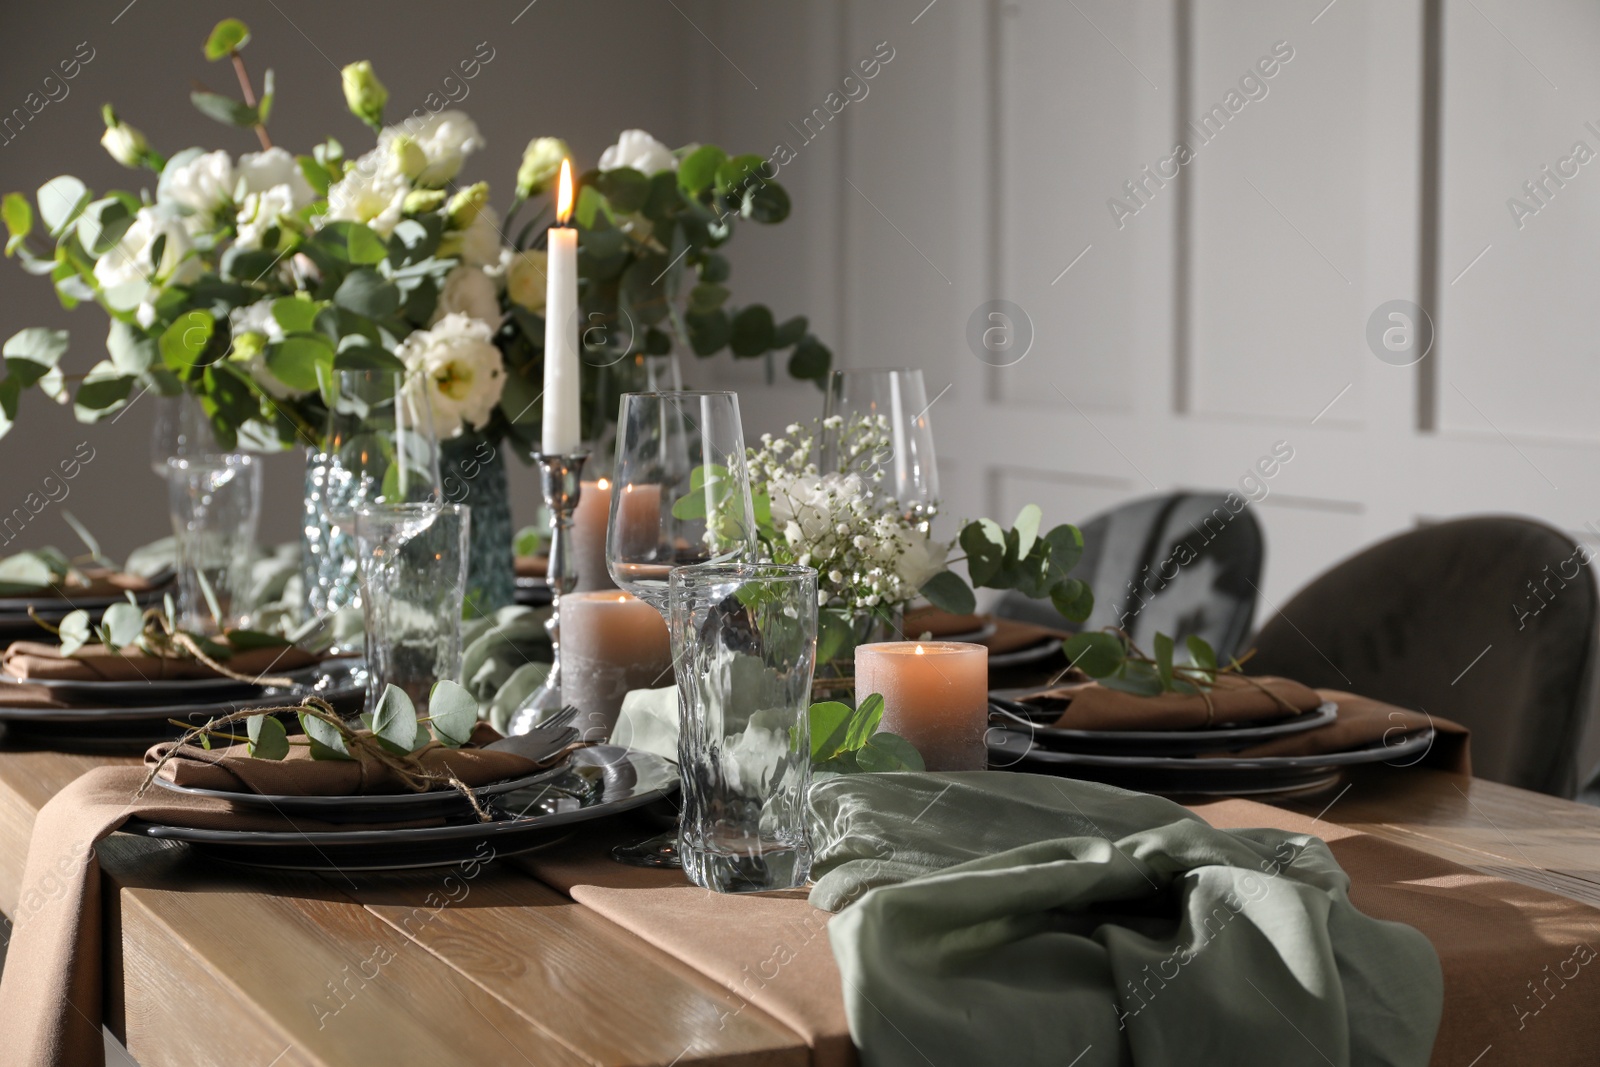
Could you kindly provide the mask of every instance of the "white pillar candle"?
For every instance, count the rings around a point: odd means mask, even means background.
[[[573,516],[573,544],[578,576],[576,590],[582,592],[617,588],[608,571],[606,556],[606,541],[611,499],[611,488],[609,480],[602,478],[596,481],[585,481],[581,483],[579,500]]]
[[[545,312],[544,381],[541,448],[546,455],[567,455],[577,451],[580,441],[580,396],[577,305],[577,230],[567,224],[572,211],[573,189],[569,162],[563,159],[558,196],[558,224],[548,229],[547,295]]]
[[[858,646],[855,653],[856,695],[859,701],[874,693],[882,694],[886,705],[880,728],[905,738],[919,751],[929,771],[982,770],[986,765],[985,739],[988,711],[988,648],[965,642],[872,642]]]
[[[625,694],[633,689],[660,688],[673,684],[672,661],[668,631],[660,612],[644,602],[619,591],[564,594],[561,600],[562,701],[579,709],[574,724],[584,739],[606,741],[616,724]]]

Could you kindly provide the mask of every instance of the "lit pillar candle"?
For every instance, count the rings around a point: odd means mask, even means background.
[[[640,563],[655,550],[661,539],[662,487],[656,484],[643,483],[627,485],[614,494],[610,509],[616,513],[608,535],[617,538],[610,557],[632,563]]]
[[[579,501],[574,513],[574,546],[578,577],[576,589],[581,592],[616,588],[608,570],[606,556],[606,541],[611,499],[611,486],[607,479],[602,478],[597,481],[582,481]]]
[[[573,188],[569,161],[563,160],[560,174],[557,211],[558,224],[548,229],[547,293],[545,315],[544,380],[541,447],[546,455],[568,455],[577,451],[580,440],[580,396],[577,305],[577,229],[568,225],[573,205]]]
[[[988,648],[965,642],[872,642],[858,646],[855,653],[856,693],[858,701],[874,693],[882,694],[886,705],[880,728],[905,738],[919,751],[929,771],[977,770],[986,768],[985,738],[988,712]]]
[[[673,684],[672,661],[667,626],[658,610],[624,592],[576,592],[561,597],[562,702],[579,709],[574,723],[583,739],[605,741],[615,727],[625,694],[633,689],[660,688]]]

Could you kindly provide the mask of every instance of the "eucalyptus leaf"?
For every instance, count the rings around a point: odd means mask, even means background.
[[[858,749],[867,742],[877,730],[885,709],[885,701],[881,694],[873,693],[861,700],[851,717],[844,746],[849,749]]]
[[[1101,679],[1108,677],[1121,668],[1126,660],[1126,651],[1121,640],[1113,634],[1101,632],[1086,632],[1072,635],[1063,642],[1063,650],[1069,662],[1091,677]]]
[[[343,736],[333,725],[313,715],[302,711],[297,713],[302,730],[308,738],[312,758],[324,760],[352,760],[353,758],[347,750]]]
[[[428,711],[434,734],[440,742],[450,747],[460,747],[469,741],[478,720],[478,703],[471,693],[458,683],[447,679],[437,680],[430,693]]]
[[[158,355],[158,345],[156,340],[146,335],[135,326],[119,319],[112,319],[106,342],[107,351],[117,369],[125,374],[136,375],[144,373],[155,361]]]
[[[952,571],[946,570],[936,574],[925,583],[920,591],[921,595],[939,609],[958,615],[970,614],[976,610],[976,599],[973,590],[959,575]]]
[[[246,718],[246,729],[249,740],[247,750],[251,757],[269,760],[281,760],[286,758],[291,751],[285,728],[279,719],[270,715],[257,715]]]
[[[925,764],[918,750],[905,738],[889,732],[878,732],[854,755],[861,771],[870,772],[925,771]]]
[[[60,643],[60,656],[69,657],[90,641],[91,635],[91,625],[88,611],[77,609],[68,613],[59,624],[57,633]]]
[[[1038,532],[1042,517],[1042,512],[1038,505],[1030,503],[1022,508],[1012,526],[1018,536],[1018,558],[1026,558],[1031,552],[1038,537]]]
[[[418,732],[418,720],[414,704],[403,690],[392,684],[387,684],[372,717],[370,728],[385,748],[400,756],[412,751]]]
[[[113,650],[128,647],[136,642],[143,629],[142,611],[135,606],[124,601],[110,605],[105,609],[102,619],[102,631],[105,636],[105,644]]]
[[[809,720],[812,762],[816,763],[832,759],[845,749],[845,743],[854,711],[846,704],[836,701],[824,701],[811,704],[809,710]]]
[[[31,206],[21,194],[13,192],[4,195],[0,202],[0,214],[7,228],[8,238],[5,248],[5,254],[10,257],[32,230],[33,214]]]
[[[260,123],[260,117],[257,110],[231,98],[219,94],[197,90],[190,93],[191,102],[202,113],[223,124],[243,128],[251,128]]]
[[[696,196],[710,188],[715,180],[718,170],[728,158],[724,150],[714,145],[702,145],[682,160],[677,170],[677,181],[680,189],[692,196]]]
[[[69,338],[68,331],[35,327],[29,327],[19,331],[6,340],[0,352],[4,359],[7,376],[23,386],[32,385],[57,365],[68,346]]]
[[[91,198],[88,189],[80,180],[67,174],[49,180],[36,191],[40,220],[53,237],[59,237],[76,218]]]
[[[1169,635],[1162,633],[1156,633],[1153,642],[1153,649],[1157,673],[1164,690],[1171,689],[1173,682],[1173,664],[1174,642]]]
[[[759,356],[772,348],[776,330],[772,312],[765,305],[753,304],[740,310],[733,318],[729,345],[735,356],[744,357]]]

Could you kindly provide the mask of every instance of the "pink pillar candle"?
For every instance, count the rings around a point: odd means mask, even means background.
[[[573,516],[574,556],[577,568],[577,581],[576,590],[582,592],[617,588],[608,571],[606,556],[606,540],[611,502],[611,486],[609,480],[602,478],[595,481],[585,481],[581,483],[579,500]]]
[[[982,770],[986,765],[985,739],[988,711],[988,649],[980,644],[928,641],[871,643],[858,646],[855,652],[856,693],[858,701],[874,693],[882,694],[886,705],[880,728],[903,737],[919,751],[929,771]]]
[[[665,687],[673,684],[672,659],[667,627],[658,611],[644,602],[620,591],[569,593],[560,600],[560,629],[563,703],[577,707],[579,714],[574,723],[584,740],[606,741],[614,728],[626,693],[632,689]]]

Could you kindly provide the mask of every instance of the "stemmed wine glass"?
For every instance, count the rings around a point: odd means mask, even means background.
[[[607,536],[607,569],[619,587],[652,605],[666,617],[669,572],[676,566],[754,561],[758,549],[737,395],[731,392],[669,391],[624,394],[620,402],[616,459]]]
[[[939,490],[935,455],[923,374],[918,368],[836,370],[831,373],[826,393],[821,461],[823,470],[859,473],[870,479],[882,471],[878,484],[901,505],[908,518],[926,522],[936,511]],[[852,449],[852,439],[864,418],[878,423],[889,440],[885,448],[862,451]]]
[[[668,391],[624,394],[621,400],[606,553],[609,572],[619,587],[655,607],[672,626],[668,603],[669,576],[674,567],[753,562],[759,555],[737,394],[729,392]],[[625,864],[650,867],[680,867],[677,831],[672,831],[638,843],[613,849],[613,858]]]

